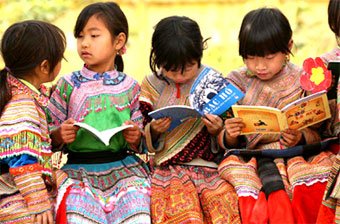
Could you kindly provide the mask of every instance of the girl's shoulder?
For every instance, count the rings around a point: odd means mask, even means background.
[[[157,75],[153,73],[147,75],[143,78],[141,86],[142,86],[143,89],[143,86],[148,85],[154,86],[158,87],[163,88],[164,86],[169,84],[169,80],[162,76],[161,72],[159,71]]]
[[[326,66],[328,65],[329,61],[333,61],[337,60],[337,62],[340,58],[340,48],[338,47],[334,48],[332,50],[321,55],[320,56],[321,60],[322,59]]]
[[[38,110],[40,110],[42,114],[44,112],[43,111],[32,96],[22,94],[20,95],[16,95],[11,98],[5,107],[1,115],[0,124],[0,126],[9,122],[17,123],[25,121],[28,121],[32,123],[39,123],[39,119],[37,119],[39,114]]]
[[[248,80],[254,78],[254,75],[249,72],[246,66],[245,66],[233,70],[226,74],[225,77],[228,80],[234,81],[239,80]]]

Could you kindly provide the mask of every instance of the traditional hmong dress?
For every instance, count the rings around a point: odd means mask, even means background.
[[[67,145],[69,151],[67,164],[62,168],[76,183],[71,189],[66,200],[66,213],[68,223],[150,223],[150,181],[148,175],[148,169],[144,162],[131,151],[133,151],[120,132],[112,137],[108,147],[84,129],[80,129],[74,142]],[[70,117],[79,122],[84,122],[92,126],[100,131],[120,126],[126,120],[132,120],[142,129],[142,115],[139,109],[139,99],[140,87],[135,80],[121,72],[114,70],[101,74],[91,71],[84,67],[81,71],[77,71],[60,78],[55,91],[51,96],[49,108],[52,119],[51,126],[57,127]],[[135,151],[142,154],[141,147]]]
[[[240,136],[242,146],[238,149],[231,149],[224,141],[225,129],[221,132],[218,138],[219,143],[227,152],[226,157],[219,165],[219,174],[234,186],[239,197],[240,210],[243,223],[268,223],[289,223],[293,222],[304,223],[311,223],[315,222],[319,206],[322,199],[322,194],[332,161],[330,157],[332,153],[320,152],[320,145],[309,145],[313,143],[320,141],[319,135],[310,128],[302,129],[303,141],[308,147],[287,148],[279,143],[280,134],[256,134]],[[303,91],[298,82],[303,69],[291,63],[287,63],[278,75],[274,76],[271,80],[262,81],[255,76],[248,74],[246,66],[228,74],[226,78],[245,92],[245,96],[238,103],[245,105],[258,105],[275,107],[281,109],[287,104],[294,101],[303,96]],[[283,157],[279,150],[285,150],[285,160],[279,157]],[[288,155],[301,155],[290,157]]]
[[[340,162],[340,156],[339,153],[336,157],[330,172],[328,181],[321,206],[320,207],[318,216],[317,223],[340,223],[340,205],[339,182]],[[339,137],[340,130],[339,113],[340,106],[339,101],[340,98],[339,93],[340,83],[338,83],[338,95],[337,99],[330,101],[330,106],[332,114],[332,118],[322,133],[325,138],[335,136]],[[320,56],[324,62],[327,68],[329,61],[340,61],[340,50],[338,46],[332,50]],[[339,145],[336,150],[339,151]]]
[[[67,178],[67,175],[60,170],[52,171],[51,162],[51,140],[49,136],[45,111],[48,102],[47,98],[40,94],[36,88],[24,80],[20,81],[15,78],[11,75],[8,75],[8,82],[11,89],[12,97],[2,112],[0,120],[0,190],[0,223],[31,223],[31,214],[39,214],[48,210],[58,209],[63,193],[71,183]],[[58,191],[60,195],[56,198]]]
[[[185,84],[177,84],[167,78],[160,72],[160,78],[153,74],[146,76],[142,83],[142,90],[140,98],[142,111],[145,117],[146,126],[145,127],[146,142],[149,152],[155,153],[154,161],[156,165],[152,176],[151,199],[151,211],[153,223],[240,223],[237,196],[231,185],[219,177],[217,172],[216,157],[216,139],[208,133],[207,129],[200,118],[193,118],[185,121],[175,128],[160,135],[157,141],[152,141],[150,130],[150,118],[147,114],[151,111],[170,105],[189,105],[188,97],[190,89],[194,81],[192,80]],[[206,67],[202,65],[198,72],[200,72]]]

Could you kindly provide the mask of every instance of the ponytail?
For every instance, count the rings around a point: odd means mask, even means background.
[[[115,58],[115,65],[117,66],[117,70],[121,72],[123,72],[124,66],[124,64],[123,59],[121,55],[117,54]]]
[[[0,71],[0,114],[2,114],[2,112],[6,104],[7,104],[11,97],[11,92],[9,86],[7,82],[7,71],[4,69]]]

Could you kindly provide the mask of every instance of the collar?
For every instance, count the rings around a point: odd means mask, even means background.
[[[41,94],[37,88],[29,82],[23,79],[21,79],[19,78],[18,80],[28,87],[30,89],[35,92],[39,95]]]
[[[47,107],[49,101],[47,97],[42,94],[31,84],[25,80],[23,81],[16,78],[10,74],[8,74],[7,79],[9,84],[11,88],[12,95],[28,95],[32,97],[37,101],[39,105],[43,107]],[[29,87],[30,85],[31,87],[31,88]]]
[[[118,77],[119,73],[116,69],[105,72],[102,74],[95,72],[91,70],[90,70],[84,66],[81,71],[81,75],[88,79],[92,80],[107,79],[113,79]]]

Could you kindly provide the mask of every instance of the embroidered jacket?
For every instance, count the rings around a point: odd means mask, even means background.
[[[123,73],[115,70],[106,72],[101,74],[91,71],[85,67],[80,71],[73,72],[64,76],[58,81],[56,89],[52,94],[48,108],[51,119],[50,128],[58,128],[62,123],[69,118],[73,118],[76,122],[85,122],[100,131],[120,126],[126,120],[133,120],[142,130],[142,115],[139,109],[139,103],[138,99],[140,92],[140,87],[137,81]],[[106,146],[99,140],[84,129],[79,129],[76,140],[68,145],[69,150],[77,152],[90,152],[108,150],[115,152],[129,147],[121,132],[116,134],[111,138],[109,146]]]

